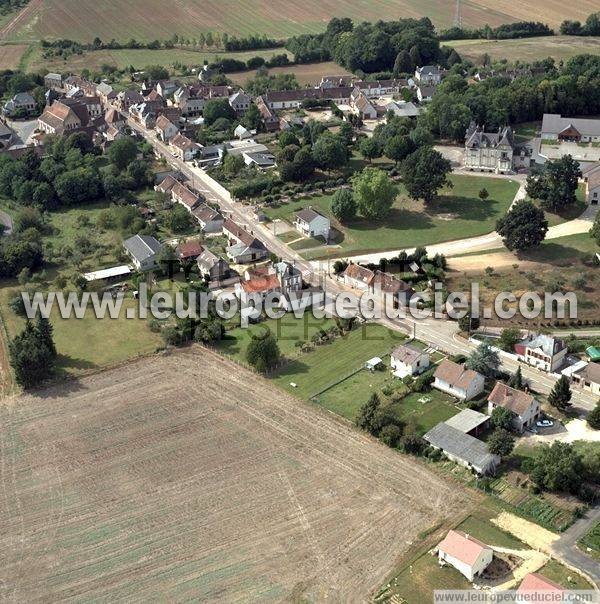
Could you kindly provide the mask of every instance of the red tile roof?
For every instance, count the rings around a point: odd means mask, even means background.
[[[257,277],[246,281],[242,281],[241,286],[246,293],[265,293],[279,289],[280,285],[277,275],[271,274],[264,277]]]
[[[191,258],[196,258],[202,254],[204,248],[199,241],[195,240],[191,240],[179,244],[178,248],[179,256],[184,259]]]
[[[464,563],[471,566],[476,562],[481,553],[487,549],[491,549],[488,545],[461,531],[454,530],[450,530],[442,542],[439,544],[438,549]]]
[[[546,591],[558,593],[566,591],[563,587],[544,577],[536,573],[529,573],[524,578],[521,584],[517,590],[517,593],[529,592]]]
[[[512,388],[501,382],[496,382],[494,388],[487,399],[496,406],[504,407],[517,414],[523,416],[534,402],[534,397],[522,391]]]

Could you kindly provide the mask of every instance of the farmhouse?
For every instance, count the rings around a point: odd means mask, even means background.
[[[440,563],[448,563],[454,567],[470,581],[472,581],[486,569],[492,561],[493,557],[493,551],[491,547],[467,534],[461,531],[455,530],[450,530],[444,539],[438,546],[438,559]]]
[[[449,459],[482,475],[493,474],[500,463],[500,458],[496,455],[490,454],[485,443],[462,431],[443,422],[438,424],[422,437],[433,447],[442,451]]]
[[[141,235],[138,234],[124,241],[124,246],[127,253],[131,258],[136,269],[144,272],[152,270],[156,267],[156,258],[158,253],[162,247],[160,243],[153,236]]]
[[[600,395],[600,364],[592,362],[590,362],[583,368],[572,374],[572,379],[573,383],[583,390],[588,391],[596,395]]]
[[[204,233],[218,233],[222,231],[224,220],[223,216],[216,210],[204,203],[200,203],[192,212],[193,216],[197,219]]]
[[[448,359],[444,359],[437,368],[434,374],[434,381],[433,386],[438,389],[458,398],[467,401],[473,398],[483,392],[485,381],[484,376],[472,370],[467,369],[463,366],[453,362]]]
[[[472,121],[466,133],[464,162],[466,169],[499,173],[507,173],[513,170],[514,143],[512,129],[508,126],[495,132],[486,132]]]
[[[540,334],[529,338],[515,345],[515,352],[528,364],[547,372],[553,372],[559,369],[564,363],[568,350],[564,341],[548,335]]]
[[[401,378],[420,374],[428,368],[430,363],[430,359],[429,354],[409,344],[397,346],[391,353],[391,367],[395,376]]]
[[[574,142],[600,142],[600,119],[572,118],[564,118],[559,114],[544,114],[541,129],[541,136],[542,140]]]
[[[512,388],[501,382],[497,382],[488,399],[488,413],[490,416],[495,408],[501,407],[507,409],[512,412],[513,416],[512,427],[519,432],[534,425],[539,418],[540,414],[540,403],[531,395],[522,391]]]
[[[330,220],[315,210],[311,207],[303,209],[296,213],[296,219],[294,225],[297,231],[307,237],[323,237],[327,242],[329,238],[330,228]]]
[[[377,110],[364,93],[356,87],[351,94],[350,105],[354,110],[356,114],[360,116],[364,120],[373,119],[377,119]]]

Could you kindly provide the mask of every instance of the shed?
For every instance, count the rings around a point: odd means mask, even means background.
[[[365,368],[370,371],[374,371],[379,367],[383,365],[383,362],[381,358],[377,357],[374,357],[370,359],[365,363]]]
[[[464,409],[457,414],[446,421],[445,424],[460,431],[465,434],[477,434],[480,430],[489,420],[489,416],[471,409]]]
[[[586,349],[586,353],[589,358],[590,362],[596,362],[600,361],[600,348],[599,348],[595,346],[591,346]]]

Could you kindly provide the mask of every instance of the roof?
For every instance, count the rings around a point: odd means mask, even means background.
[[[344,270],[344,276],[352,279],[364,282],[364,283],[369,285],[374,277],[374,272],[369,269],[358,264],[351,264]]]
[[[366,361],[365,365],[368,367],[376,367],[382,364],[383,362],[381,358],[379,357],[374,357]]]
[[[141,262],[155,255],[162,247],[159,241],[152,236],[142,235],[138,234],[124,241],[124,246],[135,259]]]
[[[301,210],[296,213],[297,218],[301,219],[303,221],[308,223],[312,222],[316,218],[325,218],[328,220],[327,218],[312,208],[310,206],[309,208],[305,208]]]
[[[175,185],[179,184],[179,181],[172,176],[173,175],[168,175],[158,184],[156,188],[161,192],[168,193],[172,190]]]
[[[564,118],[559,114],[544,114],[541,129],[542,133],[558,134],[565,129],[570,126],[576,129],[584,136],[600,136],[600,119],[570,118]]]
[[[275,160],[273,155],[268,153],[253,152],[251,153],[244,153],[243,155],[249,159],[258,166],[269,167],[275,166]]]
[[[408,292],[411,296],[414,294],[414,290],[409,284],[393,275],[377,270],[371,284],[385,293],[397,294],[401,292]]]
[[[486,132],[472,121],[467,131],[466,138],[466,147],[475,149],[478,148],[495,148],[500,146],[513,147],[513,132],[511,128],[507,126],[499,129],[495,132]]]
[[[197,208],[193,210],[193,214],[200,222],[204,224],[210,221],[219,220],[224,220],[221,214],[216,210],[212,208],[206,204],[200,204]]]
[[[590,358],[593,361],[600,361],[600,348],[599,348],[595,346],[591,346],[587,348],[586,349],[586,353]]]
[[[156,128],[163,131],[172,126],[176,127],[168,118],[163,115],[161,115],[157,118],[156,123]]]
[[[418,87],[418,88],[423,98],[427,98],[432,97],[436,90],[435,86],[426,85],[422,85]]]
[[[190,258],[196,258],[201,255],[204,248],[198,240],[189,240],[179,244],[177,249],[180,257],[185,259]]]
[[[271,291],[280,288],[280,283],[277,274],[269,274],[263,277],[255,277],[249,280],[241,281],[241,288],[247,293],[258,293]]]
[[[442,542],[438,546],[439,549],[462,562],[470,566],[474,565],[481,553],[487,550],[491,550],[491,547],[469,535],[461,531],[455,530],[450,530]]]
[[[107,111],[104,118],[107,124],[112,124],[124,121],[124,119],[120,113],[114,108],[107,109]]]
[[[403,363],[407,364],[411,364],[415,361],[426,352],[408,344],[406,345],[401,345],[395,348],[391,353],[391,357]]]
[[[501,382],[496,382],[494,388],[488,398],[488,401],[492,402],[495,406],[505,407],[514,413],[521,416],[524,415],[534,402],[534,397],[529,394],[511,387]]]
[[[419,67],[418,66],[416,71],[421,75],[436,75],[441,73],[438,67],[434,65],[427,65],[425,66]]]
[[[176,182],[173,186],[171,190],[172,196],[176,197],[178,202],[186,206],[191,209],[195,207],[199,202],[200,199],[198,195],[193,192],[187,187],[180,182]]]
[[[587,184],[589,189],[593,189],[600,186],[600,166],[596,166],[596,167],[589,171],[587,177]]]
[[[230,219],[226,219],[223,225],[223,230],[231,234],[232,237],[236,239],[244,245],[244,249],[250,247],[254,249],[266,249],[263,243],[259,240],[251,233],[247,231]],[[231,246],[231,248],[236,246]]]
[[[438,424],[422,437],[433,446],[441,449],[451,455],[462,460],[477,469],[484,470],[498,463],[498,457],[489,453],[485,443],[444,422]]]
[[[453,362],[448,359],[444,359],[440,364],[434,373],[434,377],[443,381],[455,388],[466,390],[473,380],[482,375],[475,371],[467,369],[463,366]]]
[[[592,362],[587,364],[584,368],[576,372],[576,374],[585,380],[596,384],[600,384],[600,364]]]
[[[540,591],[561,592],[566,591],[563,587],[537,573],[528,573],[524,578],[516,592],[519,593],[530,591]]]
[[[539,334],[528,341],[524,343],[528,349],[538,349],[548,356],[553,356],[564,349],[566,345],[564,341],[545,334]]]
[[[201,267],[209,270],[219,262],[226,264],[225,260],[220,257],[208,249],[206,247],[202,252],[197,259],[197,264]]]
[[[113,277],[129,275],[132,272],[130,267],[127,265],[122,265],[114,267],[91,272],[83,274],[84,279],[89,282],[99,280],[101,280]]]
[[[181,150],[191,150],[197,147],[197,144],[192,141],[187,137],[179,133],[174,137],[172,138],[169,144]]]
[[[487,415],[471,409],[464,409],[454,416],[445,421],[446,424],[466,434],[470,432],[489,420]]]

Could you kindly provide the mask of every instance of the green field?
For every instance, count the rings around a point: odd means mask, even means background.
[[[452,175],[453,188],[443,190],[439,198],[425,209],[422,203],[410,200],[401,186],[399,195],[388,217],[379,222],[359,218],[342,227],[334,222],[343,234],[340,246],[331,248],[330,255],[337,256],[366,252],[405,248],[480,235],[493,231],[497,219],[506,213],[518,189],[517,182],[508,179],[492,178],[478,176]],[[301,198],[275,208],[269,208],[265,210],[269,218],[293,221],[294,213],[304,207],[311,206],[330,216],[332,195],[316,195]],[[478,198],[479,191],[484,187],[488,190],[490,197],[484,201]],[[311,259],[326,256],[324,250],[311,253]]]
[[[600,522],[597,522],[593,527],[583,538],[579,540],[578,544],[580,548],[584,551],[591,550],[591,555],[600,562]]]
[[[508,59],[509,62],[519,61],[523,63],[527,63],[552,57],[557,61],[566,60],[578,54],[600,54],[600,38],[596,37],[562,36],[553,36],[551,37],[538,37],[513,40],[454,40],[443,43],[456,49],[460,56],[480,65],[482,57],[486,54],[490,56],[492,60]],[[547,17],[543,15],[542,21],[547,22]]]

